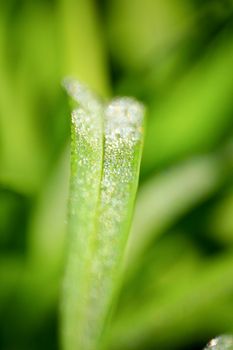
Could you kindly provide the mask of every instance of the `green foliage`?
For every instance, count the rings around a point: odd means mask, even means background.
[[[79,349],[88,350],[100,348],[100,339],[105,328],[110,309],[114,302],[114,297],[118,288],[120,267],[128,234],[137,184],[142,147],[143,107],[133,99],[123,98],[114,100],[106,106],[98,101],[84,86],[72,81],[65,82],[68,91],[78,104],[77,108],[72,111],[71,178],[69,226],[69,233],[70,237],[64,286],[64,293],[62,311],[62,318],[63,348],[69,350]]]
[[[60,309],[62,309],[64,329],[82,328],[93,347],[102,346],[110,350],[139,350],[143,349],[178,350],[202,349],[208,341],[219,335],[233,333],[232,271],[233,231],[232,173],[233,105],[232,101],[233,73],[233,4],[232,0],[126,0],[33,0],[10,0],[1,2],[0,23],[0,293],[0,348],[4,350],[58,350]],[[104,99],[114,96],[133,96],[147,106],[147,119],[138,193],[128,242],[128,237],[140,155],[140,149],[131,152],[126,144],[122,143],[121,156],[117,156],[108,137],[110,119],[106,115],[106,108],[114,108],[122,101],[132,101],[117,99],[108,103],[93,96],[95,108],[83,101],[82,108],[92,121],[87,130],[94,138],[98,135],[98,147],[94,150],[89,143],[80,144],[74,124],[72,132],[72,199],[68,205],[70,150],[70,121],[67,97],[59,84],[66,75],[83,82]],[[74,280],[73,289],[60,291],[66,264],[66,287]],[[116,190],[110,193],[106,186],[108,177]],[[79,288],[85,301],[80,301],[75,294]],[[86,153],[88,162],[75,162]],[[99,323],[91,328],[90,319]],[[107,269],[105,262],[111,261],[112,267]],[[98,302],[91,298],[94,291]],[[112,203],[105,206],[104,199]],[[60,307],[62,294],[64,307]],[[67,339],[65,330],[62,339]],[[124,203],[118,200],[123,196]]]

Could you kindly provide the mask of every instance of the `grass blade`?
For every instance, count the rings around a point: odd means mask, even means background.
[[[66,273],[62,312],[63,348],[67,350],[74,350],[79,349],[86,350],[99,349],[101,345],[102,334],[115,299],[120,277],[121,263],[130,226],[133,206],[137,187],[142,146],[143,107],[135,100],[128,98],[122,98],[114,100],[105,106],[100,104],[89,92],[76,83],[69,83],[67,89],[76,99],[81,107],[73,112],[72,141],[72,159],[70,203],[70,240]]]
[[[96,214],[100,187],[102,169],[103,143],[102,109],[101,105],[89,92],[86,88],[79,84],[68,80],[65,84],[68,91],[78,104],[78,108],[72,112],[72,126],[71,133],[72,137],[71,148],[71,169],[69,227],[69,236],[68,258],[64,286],[64,303],[62,307],[62,341],[64,350],[82,348],[77,345],[82,343],[82,338],[83,331],[81,327],[86,316],[86,297],[88,285],[88,276],[87,272],[91,257],[89,255],[92,248],[92,235],[95,229]]]
[[[144,184],[140,189],[137,200],[130,238],[128,244],[126,261],[128,268],[135,267],[135,262],[155,238],[167,229],[179,218],[199,203],[204,201],[220,188],[223,182],[232,177],[232,146],[230,140],[219,152],[203,155],[198,157],[194,157],[168,169],[155,176]]]

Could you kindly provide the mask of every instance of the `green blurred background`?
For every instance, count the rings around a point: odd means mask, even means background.
[[[0,6],[0,275],[0,350],[16,350],[59,349],[59,293],[64,260],[69,169],[69,107],[67,98],[61,87],[61,81],[64,76],[72,76],[86,83],[105,98],[117,95],[135,96],[147,105],[147,127],[136,210],[125,261],[125,277],[108,336],[108,350],[137,350],[141,349],[174,350],[200,350],[210,338],[219,334],[233,331],[233,0],[2,0]]]

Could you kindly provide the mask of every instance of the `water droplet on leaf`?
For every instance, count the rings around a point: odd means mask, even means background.
[[[213,339],[209,342],[207,346],[204,350],[233,350],[233,336],[228,335],[224,335]]]

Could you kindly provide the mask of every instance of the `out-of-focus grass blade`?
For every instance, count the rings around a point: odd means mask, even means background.
[[[217,142],[227,129],[232,120],[231,116],[232,102],[233,74],[232,66],[233,54],[233,45],[232,36],[224,32],[207,54],[190,73],[186,76],[174,87],[172,92],[160,103],[153,106],[149,112],[148,131],[146,140],[142,165],[142,171],[147,172],[159,165],[167,164],[172,161],[176,160],[199,151],[207,150]]]
[[[62,341],[64,350],[73,350],[77,349],[90,350],[99,348],[105,325],[118,287],[121,262],[128,233],[137,185],[142,146],[143,107],[137,102],[128,98],[114,100],[105,107],[92,97],[88,91],[77,83],[69,83],[66,88],[79,104],[79,108],[73,111],[72,136],[72,144],[70,206],[69,228],[70,232],[68,258],[65,280],[62,314]]]
[[[10,40],[12,45],[13,29],[18,31],[18,36],[20,39],[20,22],[16,21],[12,27],[12,23],[8,23],[3,12],[0,19],[0,70],[1,76],[0,99],[0,108],[1,150],[0,181],[6,185],[15,188],[21,192],[31,193],[36,190],[41,181],[44,161],[40,142],[33,118],[34,113],[34,109],[32,97],[32,91],[35,92],[28,84],[26,77],[25,70],[26,65],[21,63],[18,65],[14,60],[14,75],[10,69],[11,65],[8,61],[7,52]],[[19,51],[23,57],[27,57],[24,51],[23,53],[20,46]]]
[[[53,274],[51,276],[54,280],[54,273],[61,272],[64,254],[65,236],[67,229],[67,212],[69,168],[69,149],[68,145],[63,152],[58,162],[44,187],[44,190],[39,197],[36,204],[30,220],[28,240],[28,262],[31,267],[37,268],[42,277],[43,275]]]
[[[214,208],[210,212],[209,219],[207,223],[207,228],[210,235],[215,238],[218,242],[222,243],[228,246],[233,244],[233,193],[232,189],[226,189],[228,190],[226,195],[218,201],[218,203],[214,205]]]
[[[211,195],[224,178],[225,172],[225,164],[222,158],[214,155],[207,155],[200,157],[194,158],[178,166],[173,167],[161,174],[156,176],[143,185],[139,191],[131,233],[127,249],[127,263],[133,267],[136,259],[156,236],[166,229],[176,219],[186,212],[195,205],[206,198]]]
[[[157,55],[171,47],[183,34],[192,23],[190,5],[186,1],[168,0],[161,1],[157,0],[113,0],[109,2],[107,19],[109,32],[111,49],[115,59],[125,68],[129,70],[142,68],[148,65],[151,61],[151,56]]]
[[[204,263],[200,268],[199,273],[196,272],[182,283],[174,283],[167,293],[159,297],[156,293],[146,300],[137,301],[136,306],[132,301],[127,309],[120,314],[113,323],[110,340],[109,349],[132,349],[145,348],[148,343],[156,344],[159,349],[162,344],[168,348],[186,341],[190,338],[195,339],[195,335],[202,332],[202,328],[207,326],[213,329],[216,325],[225,327],[232,328],[233,324],[226,324],[226,315],[222,318],[223,324],[221,325],[218,320],[213,318],[214,312],[224,299],[225,303],[231,297],[233,289],[232,271],[233,261],[232,251],[230,254],[221,255]],[[208,316],[212,314],[212,319]],[[185,325],[185,335],[184,332],[184,323]]]
[[[23,14],[20,18],[18,33],[18,40],[13,43],[22,54],[23,59],[19,66],[19,70],[23,70],[24,78],[33,91],[33,97],[35,100],[36,95],[40,93],[46,95],[51,101],[55,98],[60,86],[61,62],[59,58],[60,57],[60,41],[57,23],[57,14],[58,8],[57,6],[51,17],[51,5],[47,2],[41,2],[35,1],[29,6],[25,6]],[[28,28],[30,28],[30,35],[28,35]],[[46,60],[42,60],[41,57],[46,57]],[[23,67],[26,66],[27,70]]]
[[[136,264],[135,269],[125,276],[121,291],[116,313],[124,312],[132,304],[140,303],[143,301],[150,300],[152,294],[156,292],[158,303],[160,296],[171,295],[172,286],[184,284],[185,285],[188,283],[190,276],[193,276],[195,272],[199,272],[200,265],[202,266],[203,260],[201,255],[197,248],[189,238],[187,232],[183,232],[179,230],[170,232],[160,240],[152,248],[147,250],[147,253],[140,260],[140,264]]]
[[[58,19],[61,30],[60,36],[61,38],[61,46],[60,54],[63,62],[62,69],[63,76],[75,76],[81,81],[85,81],[90,87],[103,96],[109,95],[109,84],[107,70],[107,61],[105,53],[104,42],[101,32],[101,28],[97,9],[93,0],[82,0],[78,1],[74,0],[60,0],[59,13]]]

